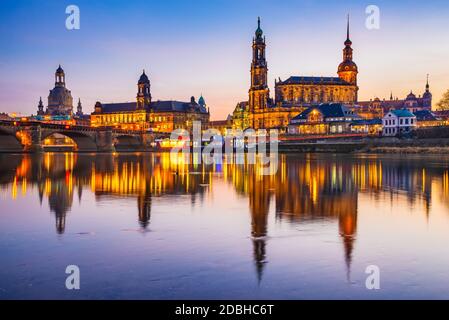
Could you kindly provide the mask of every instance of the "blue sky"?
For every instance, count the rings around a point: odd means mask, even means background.
[[[144,68],[151,79],[153,100],[168,99],[189,100],[190,96],[203,94],[215,120],[223,118],[232,111],[236,103],[247,98],[251,52],[250,45],[259,15],[262,20],[262,28],[267,38],[267,53],[270,86],[273,95],[274,78],[284,79],[292,75],[334,76],[338,65],[341,61],[347,12],[351,14],[351,30],[355,61],[359,67],[360,98],[389,97],[391,89],[395,96],[404,97],[411,89],[418,94],[422,93],[427,72],[431,75],[431,88],[436,101],[449,86],[449,5],[447,1],[306,1],[225,0],[193,1],[170,0],[166,1],[83,1],[79,0],[67,1],[19,1],[1,0],[0,18],[0,110],[26,114],[35,113],[39,95],[46,102],[48,92],[54,85],[53,74],[60,62],[66,72],[67,85],[75,99],[81,98],[85,112],[92,112],[95,101],[109,102],[130,101],[135,100],[137,79]],[[69,31],[65,27],[65,7],[71,4],[79,6],[81,13],[81,29]],[[380,7],[381,23],[379,31],[365,29],[365,7],[371,3]]]

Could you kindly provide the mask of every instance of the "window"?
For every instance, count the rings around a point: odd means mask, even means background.
[[[405,119],[405,124],[408,125],[409,123],[409,119],[407,119],[409,118]]]

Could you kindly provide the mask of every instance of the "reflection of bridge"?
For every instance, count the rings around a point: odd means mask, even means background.
[[[42,142],[46,138],[57,133],[71,138],[77,145],[76,150],[82,152],[112,152],[117,149],[124,150],[149,150],[154,139],[168,137],[167,133],[153,133],[142,131],[130,131],[120,130],[109,127],[97,128],[85,126],[76,126],[29,121],[5,121],[0,121],[0,152],[39,152],[43,150]]]

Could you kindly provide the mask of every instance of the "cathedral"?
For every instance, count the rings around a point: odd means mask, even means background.
[[[347,35],[343,51],[343,61],[338,67],[337,73],[338,77],[320,77],[292,76],[283,81],[281,79],[275,80],[275,97],[271,99],[268,84],[268,68],[265,53],[266,41],[261,28],[259,19],[252,46],[251,81],[248,101],[238,103],[232,115],[233,123],[233,129],[240,129],[245,130],[246,128],[263,129],[275,128],[283,130],[287,127],[291,119],[310,107],[325,103],[340,103],[351,106],[356,104],[358,96],[357,76],[358,68],[353,59],[352,41],[350,40],[349,19],[347,25]]]
[[[137,92],[136,101],[132,102],[118,103],[106,103],[96,102],[94,111],[91,115],[91,125],[95,127],[110,126],[126,130],[150,130],[156,132],[164,132],[168,133],[176,129],[184,129],[191,131],[194,121],[200,121],[202,125],[207,127],[209,120],[209,110],[206,106],[205,99],[201,96],[196,102],[193,95],[189,102],[152,100],[150,81],[144,70],[137,83]]]
[[[37,115],[40,116],[65,116],[70,118],[74,116],[73,107],[73,99],[71,93],[71,91],[66,88],[65,73],[60,64],[55,73],[55,86],[50,92],[48,98],[48,104],[46,110],[44,110],[44,105],[41,97],[39,101]],[[79,99],[78,103],[76,115],[80,117],[83,116],[81,102]]]

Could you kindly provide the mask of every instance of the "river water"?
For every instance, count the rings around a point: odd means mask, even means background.
[[[172,160],[167,153],[106,154],[46,153],[42,155],[0,154],[0,299],[307,299],[429,299],[449,299],[449,157],[410,155],[343,155],[321,154],[280,155],[278,170],[274,175],[263,175],[258,165],[227,163],[211,165],[187,165],[182,158]],[[77,265],[80,271],[80,290],[68,290],[65,283],[68,276],[65,272],[68,265]],[[367,290],[367,266],[379,267],[379,290]]]

